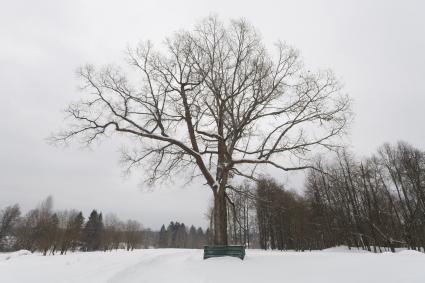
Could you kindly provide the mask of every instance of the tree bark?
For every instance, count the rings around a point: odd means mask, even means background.
[[[227,230],[227,218],[226,199],[226,195],[224,189],[214,193],[214,211],[213,215],[214,219],[214,245],[228,245]]]

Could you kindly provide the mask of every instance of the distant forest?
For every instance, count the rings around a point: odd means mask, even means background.
[[[239,244],[254,248],[303,251],[321,249],[341,245],[377,252],[403,247],[425,252],[425,152],[404,142],[400,142],[395,145],[385,144],[372,156],[360,160],[346,150],[339,150],[332,159],[316,158],[313,168],[307,171],[304,189],[301,193],[286,189],[279,181],[266,176],[231,188],[227,194],[228,226],[229,244]],[[153,231],[146,229],[138,222],[134,220],[122,221],[113,214],[103,216],[101,212],[93,210],[86,220],[80,211],[52,211],[52,198],[49,197],[36,208],[22,216],[18,205],[6,207],[0,213],[0,251],[10,251],[22,249],[41,252],[45,255],[79,250],[84,251],[145,248],[199,248],[212,243],[213,227],[213,208],[207,210],[210,226],[205,230],[177,222],[171,222],[168,226],[162,225],[160,231]]]
[[[379,148],[376,154],[360,160],[346,150],[339,151],[333,160],[316,159],[314,168],[307,172],[304,190],[301,194],[293,191],[286,190],[284,186],[269,178],[258,180],[253,188],[236,188],[229,206],[231,213],[229,219],[230,228],[229,235],[232,243],[258,244],[262,249],[301,250],[323,249],[339,245],[345,245],[376,252],[387,250],[395,251],[395,247],[402,247],[425,252],[425,152],[404,142],[400,142],[395,145],[385,144]]]

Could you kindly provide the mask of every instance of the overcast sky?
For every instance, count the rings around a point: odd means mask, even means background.
[[[210,190],[196,183],[184,188],[178,183],[166,188],[147,188],[139,184],[143,176],[136,172],[125,178],[119,165],[119,144],[114,141],[107,141],[87,151],[75,143],[66,149],[51,147],[44,139],[65,126],[62,111],[69,102],[78,98],[76,68],[85,63],[103,64],[121,62],[126,45],[134,46],[138,41],[150,39],[158,43],[178,29],[190,28],[200,19],[211,14],[217,14],[224,20],[243,17],[250,21],[262,34],[266,43],[270,45],[280,38],[299,49],[306,64],[312,69],[331,68],[344,83],[344,89],[354,100],[355,121],[351,129],[352,150],[361,157],[374,152],[383,142],[394,142],[401,139],[425,150],[425,16],[425,1],[312,1],[233,1],[229,0],[191,1],[114,1],[60,0],[43,1],[0,0],[0,208],[18,202],[25,212],[48,195],[52,195],[57,209],[75,208],[84,211],[86,216],[93,207],[105,213],[115,212],[122,219],[133,218],[154,229],[159,229],[160,225],[175,220],[206,227],[204,214],[209,202]],[[284,179],[291,186],[297,186],[290,176]]]

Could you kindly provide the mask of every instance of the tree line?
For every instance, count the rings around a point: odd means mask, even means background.
[[[231,243],[263,248],[284,250],[289,249],[301,250],[322,249],[339,245],[345,245],[375,252],[385,250],[395,251],[395,248],[400,247],[425,251],[425,152],[404,142],[400,142],[394,145],[384,144],[370,157],[359,160],[346,150],[338,151],[335,158],[328,160],[317,158],[313,168],[307,172],[303,193],[286,190],[283,185],[270,178],[263,178],[255,182],[255,186],[245,185],[235,189],[233,194],[229,194],[228,206],[230,217],[228,232]]]
[[[394,145],[384,144],[370,157],[359,159],[345,149],[339,150],[332,159],[316,158],[313,168],[307,171],[304,188],[301,193],[287,189],[276,180],[269,177],[263,177],[250,183],[246,182],[239,186],[231,187],[226,195],[227,233],[229,244],[241,244],[251,248],[287,250],[303,250],[323,249],[339,245],[345,245],[376,252],[404,247],[425,252],[425,152],[404,142],[400,142]],[[103,217],[102,213],[93,210],[86,221],[81,211],[52,211],[52,199],[49,197],[36,208],[22,216],[18,205],[7,207],[0,212],[0,251],[23,249],[52,254],[78,250],[87,251],[101,250],[105,251],[122,248],[129,250],[142,247],[177,248],[201,248],[205,245],[214,244],[214,207],[208,210],[209,227],[205,230],[173,221],[166,228],[164,224],[159,231],[150,231],[134,220],[122,221],[112,213]]]
[[[202,227],[196,228],[192,225],[190,228],[186,227],[184,223],[175,222],[171,222],[166,229],[163,224],[158,234],[158,247],[161,248],[193,248],[191,249],[201,248],[205,245],[212,242],[212,236],[209,229],[206,229],[205,234]]]
[[[48,197],[36,208],[21,216],[21,212],[18,205],[9,206],[0,211],[0,251],[10,251],[22,249],[28,250],[32,252],[38,251],[43,253],[43,255],[59,253],[64,255],[70,250],[92,251],[101,250],[106,251],[121,248],[132,250],[140,247],[144,244],[150,244],[150,241],[144,241],[145,235],[149,235],[150,230],[144,230],[141,224],[135,220],[121,221],[113,214],[108,215],[104,218],[101,212],[93,210],[86,221],[81,211],[72,210],[60,211],[56,212],[52,210],[52,198]]]
[[[163,224],[159,232],[144,228],[138,221],[132,220],[122,221],[114,214],[107,214],[104,218],[103,213],[93,210],[86,221],[82,212],[74,210],[52,211],[52,198],[48,197],[35,208],[22,216],[19,205],[9,206],[0,211],[0,252],[20,250],[25,249],[33,252],[38,251],[45,255],[49,254],[53,255],[57,253],[65,254],[69,251],[108,251],[120,249],[132,250],[139,248],[201,248],[205,245],[212,242],[212,235],[209,229],[205,231],[201,227],[195,228],[192,224],[190,227],[178,222],[171,222],[166,229]]]

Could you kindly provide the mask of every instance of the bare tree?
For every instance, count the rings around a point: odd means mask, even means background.
[[[52,197],[48,196],[45,200],[42,201],[36,210],[38,213],[37,219],[37,223],[35,227],[34,236],[38,247],[43,253],[43,255],[47,255],[48,250],[55,244],[57,234],[57,230],[58,222],[57,215],[52,212],[53,202]]]
[[[73,122],[67,130],[54,136],[52,140],[56,142],[65,142],[77,136],[87,144],[113,133],[134,137],[134,150],[124,151],[123,158],[129,170],[142,163],[147,171],[148,181],[153,182],[183,170],[190,173],[190,178],[201,177],[211,189],[214,196],[214,244],[227,244],[227,225],[226,192],[235,176],[254,178],[262,166],[271,166],[286,171],[310,168],[306,154],[314,148],[333,148],[336,144],[336,137],[343,135],[350,117],[350,99],[341,93],[338,81],[330,71],[310,72],[303,67],[297,51],[281,42],[276,44],[276,52],[269,54],[256,30],[244,20],[233,20],[226,26],[215,17],[209,17],[202,21],[191,31],[182,31],[167,39],[164,48],[156,51],[150,42],[142,43],[137,48],[128,50],[128,63],[136,72],[134,82],[130,82],[130,77],[123,69],[111,66],[98,70],[91,66],[82,67],[79,71],[87,97],[68,106],[67,112]]]
[[[3,251],[6,247],[4,242],[6,237],[10,236],[12,235],[12,231],[14,227],[20,216],[20,209],[19,207],[16,203],[15,205],[6,207],[6,208],[1,211],[0,212],[0,251]]]
[[[256,188],[248,182],[244,182],[243,184],[227,192],[229,208],[228,219],[228,229],[230,238],[229,241],[232,244],[242,244],[248,247],[252,247],[251,236],[255,234],[255,230],[256,225],[255,220],[255,212],[257,196],[254,190]]]
[[[138,221],[134,220],[128,220],[125,225],[125,230],[124,234],[126,245],[126,249],[129,250],[134,250],[134,248],[136,248],[141,245],[142,241],[142,234],[141,225]]]
[[[105,216],[104,227],[104,231],[102,241],[104,249],[104,250],[108,250],[117,249],[120,247],[120,244],[123,240],[123,235],[125,228],[125,224],[114,214],[108,214]]]
[[[404,247],[417,250],[425,250],[425,216],[425,207],[422,199],[425,189],[425,152],[404,142],[400,142],[395,145],[385,144],[379,148],[378,153],[370,158],[359,161],[351,154],[345,150],[340,152],[334,161],[327,164],[320,161],[317,167],[321,167],[322,172],[310,170],[307,178],[305,199],[309,212],[309,224],[306,225],[313,248],[320,248],[344,244],[350,247],[356,247],[375,252],[382,251],[382,247],[394,252],[396,247]]]

